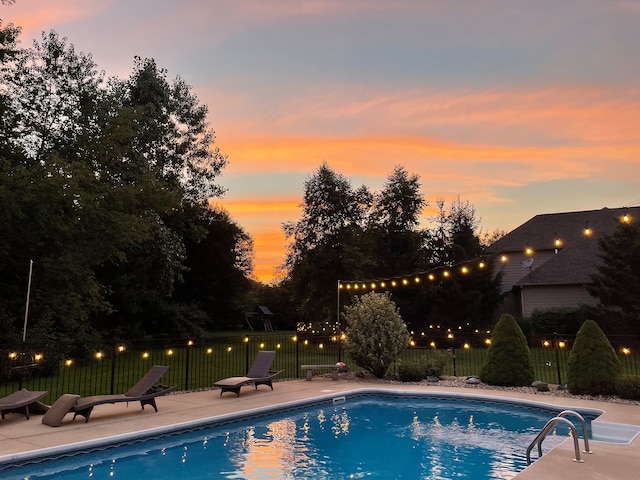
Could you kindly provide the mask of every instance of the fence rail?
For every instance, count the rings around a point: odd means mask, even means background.
[[[201,341],[157,341],[141,345],[116,345],[97,350],[92,357],[83,359],[65,358],[45,352],[32,353],[13,351],[0,352],[0,398],[20,388],[49,391],[44,402],[51,403],[64,393],[74,393],[84,396],[125,392],[142,377],[153,364],[168,365],[170,369],[160,382],[166,385],[177,385],[179,390],[187,391],[211,388],[214,382],[224,377],[244,375],[251,365],[258,350],[274,350],[278,352],[272,367],[277,370],[283,370],[280,380],[303,377],[300,366],[304,364],[328,364],[344,361],[353,369],[357,368],[345,355],[342,341],[336,336],[317,336],[299,337],[294,333],[275,333],[229,336]],[[467,376],[478,375],[487,354],[487,345],[472,334],[467,336],[457,335],[455,341],[445,338],[439,342],[443,347],[435,349],[435,342],[416,342],[403,353],[397,364],[410,361],[426,362],[435,351],[446,351],[449,357],[443,376]],[[529,342],[536,379],[551,384],[566,384],[567,362],[572,338],[558,336],[548,339],[535,338]],[[640,345],[628,340],[615,343],[623,365],[624,373],[640,375]]]

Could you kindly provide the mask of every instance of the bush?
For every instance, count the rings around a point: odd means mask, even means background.
[[[425,362],[424,367],[425,375],[435,377],[441,377],[443,372],[451,357],[449,353],[444,351],[431,351],[429,357]]]
[[[425,378],[425,370],[424,366],[416,362],[407,362],[401,364],[398,368],[398,376],[401,381],[406,382],[419,382]]]
[[[588,309],[584,308],[565,308],[563,309],[554,309],[542,311],[537,310],[532,313],[530,320],[533,332],[539,335],[550,335],[556,332],[562,332],[566,334],[575,334],[586,320],[590,318]]]
[[[614,394],[616,389],[616,381],[622,372],[622,365],[615,351],[609,341],[595,321],[587,320],[583,324],[577,334],[575,341],[568,358],[567,383],[568,390],[572,394],[603,395]]]
[[[378,378],[382,378],[390,367],[407,347],[410,337],[406,325],[400,315],[397,307],[388,293],[371,293],[354,298],[354,303],[346,307],[344,316],[347,323],[347,332],[346,351],[355,363]]]
[[[482,382],[492,385],[505,386],[521,386],[530,385],[534,379],[534,372],[531,362],[531,356],[525,336],[513,316],[508,314],[503,314],[494,328],[492,335],[492,343],[488,350],[487,356],[481,369],[479,377]]]
[[[632,400],[640,400],[640,376],[636,375],[623,375],[618,378],[616,385],[616,393],[620,398]]]

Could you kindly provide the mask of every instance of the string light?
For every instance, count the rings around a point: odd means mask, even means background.
[[[436,281],[439,277],[446,279],[453,276],[453,272],[449,269],[442,269],[442,267],[436,267],[430,271],[422,272],[413,275],[399,276],[395,279],[387,280],[378,279],[374,280],[352,281],[338,280],[338,289],[342,290],[373,291],[390,287],[394,288],[400,286],[419,285],[425,278],[432,282]],[[464,275],[471,273],[472,269],[470,265],[477,262],[478,269],[486,268],[487,264],[484,260],[479,261],[475,259],[467,262],[463,262],[457,265],[452,265],[451,267],[458,267],[458,272]]]
[[[389,281],[379,280],[375,280],[357,281],[338,281],[338,288],[349,290],[367,290],[369,287],[372,291],[380,288],[384,289],[389,286],[394,288],[400,285],[407,286],[411,283],[418,284],[425,278],[432,282],[436,280],[440,277],[446,279],[452,276],[451,270],[441,267],[434,267],[431,271],[421,272],[413,276],[413,278],[409,275],[406,276],[400,275],[396,278]],[[483,269],[487,267],[487,263],[482,259],[475,259],[449,266],[450,268],[459,267],[459,272],[465,275],[472,271],[471,265],[477,265],[477,269]],[[558,253],[558,249],[564,245],[564,241],[554,233],[553,245],[555,249],[555,253]],[[586,236],[590,236],[594,233],[587,220],[585,227],[582,232]],[[633,220],[627,212],[620,218],[620,222],[629,223]],[[527,246],[524,251],[525,255],[530,256],[534,255],[535,251],[533,247]],[[502,263],[506,263],[510,260],[507,254],[501,254],[498,259]],[[436,275],[438,271],[441,271],[440,275]]]

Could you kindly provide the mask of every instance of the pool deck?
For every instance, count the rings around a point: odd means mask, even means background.
[[[32,415],[28,422],[23,415],[9,414],[0,423],[0,462],[54,450],[68,444],[92,445],[109,437],[134,435],[144,430],[160,432],[177,424],[192,425],[202,420],[233,415],[245,411],[257,411],[279,405],[289,405],[315,398],[331,398],[354,390],[367,389],[413,392],[431,392],[504,397],[550,404],[568,408],[582,408],[599,409],[605,412],[600,420],[615,423],[640,426],[640,406],[593,401],[552,396],[480,389],[416,385],[382,384],[341,380],[333,382],[329,376],[316,376],[311,383],[302,379],[274,382],[274,391],[263,385],[256,390],[251,387],[243,387],[240,398],[228,392],[221,396],[218,389],[198,392],[174,394],[158,398],[158,414],[149,406],[142,412],[138,403],[102,405],[95,408],[88,424],[80,417],[72,421],[72,415],[67,415],[61,427],[55,428],[43,425],[39,415]],[[627,444],[615,444],[591,441],[592,454],[582,454],[583,463],[575,463],[573,441],[568,438],[553,450],[543,449],[544,456],[537,461],[537,449],[532,452],[533,464],[514,478],[518,480],[570,479],[595,480],[640,477],[640,435]]]

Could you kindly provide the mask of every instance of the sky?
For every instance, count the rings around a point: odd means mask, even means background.
[[[0,5],[0,20],[22,27],[21,47],[28,47],[45,32],[55,30],[79,51],[90,54],[107,77],[129,78],[135,56],[155,59],[171,79],[180,76],[209,109],[209,121],[216,134],[216,144],[229,161],[219,180],[228,192],[214,203],[226,209],[255,242],[255,277],[264,282],[274,281],[274,269],[283,262],[286,242],[281,223],[300,219],[304,183],[324,162],[356,186],[365,185],[378,192],[397,164],[420,177],[422,192],[429,203],[422,216],[424,226],[429,226],[439,198],[448,203],[458,198],[473,205],[484,232],[510,231],[538,214],[640,205],[640,0],[54,0],[16,0],[13,5]]]

